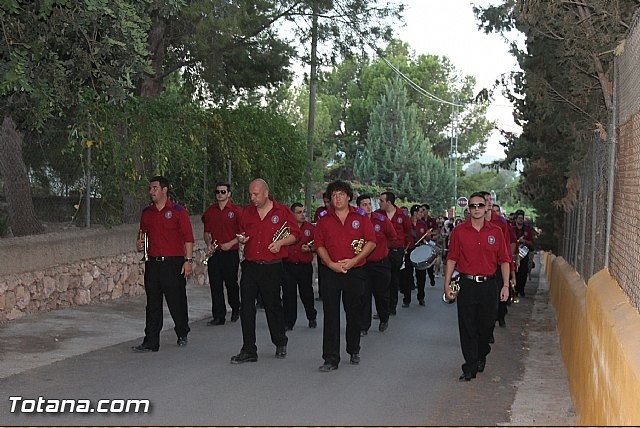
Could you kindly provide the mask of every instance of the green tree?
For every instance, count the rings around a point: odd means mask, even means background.
[[[369,130],[365,147],[356,161],[355,170],[356,179],[392,190],[405,199],[427,201],[437,210],[445,207],[453,192],[453,178],[442,162],[432,152],[417,121],[417,108],[408,104],[407,92],[399,78],[395,78],[387,85],[386,92],[372,112]]]
[[[85,101],[99,99],[105,103],[121,103],[130,93],[134,85],[133,79],[148,69],[146,53],[146,36],[149,23],[141,9],[146,3],[117,0],[107,3],[88,0],[74,3],[63,1],[36,2],[16,0],[0,4],[0,23],[3,29],[3,41],[0,45],[0,110],[3,118],[0,134],[0,172],[4,179],[11,226],[14,236],[42,232],[42,227],[35,217],[30,194],[28,171],[23,160],[22,151],[39,138],[38,133],[55,122],[55,118],[73,114],[82,109]],[[31,137],[25,148],[24,135]]]

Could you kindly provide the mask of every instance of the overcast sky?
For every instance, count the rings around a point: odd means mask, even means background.
[[[499,76],[518,68],[516,60],[508,53],[508,46],[500,36],[495,34],[488,35],[477,29],[477,23],[472,10],[473,5],[484,6],[498,4],[499,0],[403,0],[407,7],[405,14],[406,27],[398,29],[400,39],[406,42],[419,54],[434,54],[448,57],[456,68],[463,74],[475,76],[478,83],[477,91],[485,87],[490,88]],[[511,132],[519,133],[520,129],[513,121],[511,113],[512,109],[507,100],[497,93],[496,98],[487,112],[488,119],[498,122],[498,126]],[[480,161],[485,162],[505,157],[503,147],[499,145],[500,136],[495,130],[487,146],[487,151]]]

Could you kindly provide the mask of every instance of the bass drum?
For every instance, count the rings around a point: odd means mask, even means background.
[[[432,247],[428,245],[417,246],[410,254],[410,259],[416,270],[425,270],[429,268],[430,262],[433,262],[432,256],[434,255]]]

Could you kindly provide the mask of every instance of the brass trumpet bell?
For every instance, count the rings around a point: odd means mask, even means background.
[[[459,272],[455,271],[454,271],[451,278],[449,286],[450,290],[452,291],[454,295],[454,299],[452,300],[448,300],[447,298],[447,294],[443,292],[443,302],[449,304],[453,304],[455,301],[460,290],[459,279],[460,281],[460,276]]]
[[[148,234],[142,230],[139,230],[138,240],[143,240],[144,242],[144,247],[143,251],[144,251],[143,256],[140,260],[141,264],[149,260],[148,251],[149,243]]]
[[[287,222],[285,221],[282,225],[274,235],[272,241],[273,242],[275,242],[286,238],[291,235],[290,229],[287,225],[286,227]]]
[[[216,239],[212,243],[211,248],[206,251],[203,258],[202,263],[204,265],[208,265],[209,258],[216,252],[219,247],[219,246]]]
[[[361,252],[366,241],[363,239],[359,239],[357,240],[353,240],[351,243],[351,247],[354,252],[355,255],[357,255]]]

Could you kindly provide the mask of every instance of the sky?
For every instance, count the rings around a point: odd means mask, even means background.
[[[497,34],[487,34],[477,29],[477,22],[473,13],[473,4],[486,7],[492,4],[498,4],[500,0],[403,0],[407,7],[404,14],[406,26],[398,29],[399,38],[407,43],[419,54],[431,54],[447,56],[461,74],[475,76],[477,83],[476,94],[483,88],[491,88],[500,75],[518,69],[517,61],[509,54],[507,43]],[[521,130],[514,122],[512,116],[512,108],[507,100],[497,91],[495,98],[487,112],[488,119],[496,122],[500,128],[517,133]],[[478,161],[485,163],[506,158],[503,147],[499,145],[500,135],[494,130],[487,144],[487,151]]]

